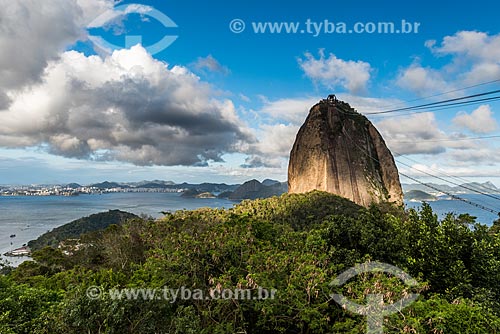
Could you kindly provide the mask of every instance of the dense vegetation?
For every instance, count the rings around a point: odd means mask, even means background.
[[[78,238],[80,235],[91,232],[105,229],[109,226],[115,224],[120,224],[128,220],[133,219],[138,217],[134,214],[118,210],[108,210],[110,211],[95,214],[75,220],[69,223],[63,225],[43,234],[35,240],[29,241],[28,246],[33,250],[37,250],[46,246],[57,247],[60,241],[73,238]]]
[[[384,294],[384,302],[390,303],[409,293],[420,293],[418,300],[402,311],[385,318],[384,333],[500,333],[500,240],[498,220],[491,228],[474,223],[474,217],[449,215],[440,221],[428,205],[423,205],[420,211],[400,209],[382,205],[364,209],[345,199],[327,193],[313,192],[244,202],[230,210],[204,209],[167,214],[162,220],[134,219],[123,225],[112,225],[103,233],[83,236],[79,242],[86,245],[69,257],[49,246],[34,253],[32,262],[26,262],[0,278],[0,333],[281,333],[365,333],[366,318],[346,311],[332,300],[330,293],[340,293],[362,305],[368,293]],[[160,288],[177,288],[182,286],[206,291],[217,288],[277,289],[275,298],[252,300],[213,299],[172,301],[160,299],[112,299],[108,293],[95,300],[86,296],[87,288],[99,285],[102,289],[139,287]],[[334,289],[330,284],[331,280],[348,268],[367,261],[378,261],[395,265],[414,277],[420,285],[410,288],[393,276],[382,274],[363,274]]]

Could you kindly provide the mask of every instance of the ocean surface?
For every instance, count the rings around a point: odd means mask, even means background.
[[[1,258],[15,264],[22,262],[25,258],[3,257],[5,252],[21,247],[29,241],[54,228],[85,216],[114,209],[118,209],[139,215],[146,214],[157,218],[162,216],[161,211],[174,211],[182,209],[194,209],[204,207],[230,208],[237,202],[221,199],[184,198],[178,193],[111,193],[99,195],[84,195],[68,197],[62,196],[0,196],[0,250]]]
[[[467,213],[472,216],[476,217],[476,221],[485,225],[491,226],[494,221],[499,218],[498,213],[500,213],[500,201],[483,195],[475,194],[459,194],[458,196],[462,198],[494,210],[496,213],[489,212],[482,209],[459,200],[446,199],[446,197],[442,197],[437,201],[429,202],[430,205],[439,218],[443,218],[446,214],[451,212],[457,214]],[[407,208],[417,208],[421,207],[421,202],[414,202],[404,201]],[[496,194],[495,197],[500,197],[500,194]]]
[[[208,199],[186,198],[181,197],[179,193],[115,193],[99,195],[82,195],[73,197],[53,196],[36,197],[32,196],[0,196],[0,254],[22,246],[29,241],[56,227],[85,216],[113,209],[118,209],[137,214],[146,214],[155,217],[162,217],[161,211],[175,211],[181,209],[193,209],[204,207],[231,208],[236,202],[220,199]],[[477,217],[477,221],[490,226],[494,220],[498,218],[497,214],[491,213],[457,200],[450,200],[443,199],[429,203],[441,219],[447,212],[462,213],[468,213]],[[462,197],[493,209],[500,210],[500,201],[479,195],[459,195]],[[2,259],[7,259],[14,265],[24,260],[26,258],[5,258],[2,254]],[[407,207],[419,208],[421,204],[417,202],[406,202]]]

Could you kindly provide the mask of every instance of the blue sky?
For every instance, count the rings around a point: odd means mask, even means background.
[[[500,82],[485,83],[500,79],[500,29],[497,16],[499,4],[484,1],[450,4],[437,2],[357,1],[316,1],[283,3],[279,1],[125,1],[114,3],[110,0],[17,0],[8,2],[0,15],[0,45],[4,51],[0,57],[0,184],[123,181],[150,179],[196,182],[240,182],[253,178],[286,180],[287,158],[295,135],[312,104],[333,92],[369,117],[383,135],[398,161],[400,171],[425,181],[435,181],[421,172],[452,175],[473,181],[491,180],[500,187],[498,144],[500,116],[498,101],[414,114],[399,113],[376,116],[367,114],[397,106],[407,106],[500,89]],[[308,20],[315,24],[344,24],[350,30],[358,23],[363,25],[389,21],[399,30],[402,21],[418,25],[418,33],[328,33],[320,29],[316,35],[304,32]],[[268,23],[298,24],[298,33],[256,33],[254,25]],[[147,49],[167,35],[178,36],[174,42],[159,53],[151,54]],[[166,27],[151,14],[163,13],[178,26]],[[229,25],[235,18],[245,22],[245,31],[233,33]],[[88,35],[98,36],[118,49],[100,48]],[[126,36],[142,36],[142,45],[126,46]]]

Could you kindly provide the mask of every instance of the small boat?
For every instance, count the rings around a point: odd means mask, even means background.
[[[14,234],[10,235],[10,238],[15,238],[16,236],[17,235]]]

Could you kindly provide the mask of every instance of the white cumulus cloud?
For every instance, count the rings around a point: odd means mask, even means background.
[[[67,46],[86,38],[87,33],[85,29],[88,23],[100,13],[107,10],[111,10],[113,4],[112,0],[0,0],[0,88],[7,90],[21,87],[34,82],[38,82],[49,62],[58,59]]]
[[[426,112],[403,117],[399,117],[382,120],[375,125],[380,132],[394,155],[415,154],[437,154],[445,151],[445,147],[440,142],[436,142],[436,140],[446,139],[445,134],[439,129],[433,113]]]
[[[482,105],[476,109],[469,114],[465,112],[459,112],[453,120],[453,123],[459,126],[467,129],[475,133],[489,133],[494,131],[498,128],[498,124],[493,116],[494,115],[489,105]]]
[[[265,100],[262,107],[257,113],[269,116],[271,119],[284,121],[296,124],[302,124],[305,120],[311,107],[319,101],[319,98],[314,97],[312,98],[307,97],[303,98],[286,98],[274,100],[273,101]]]
[[[115,0],[0,0],[0,106],[0,147],[15,148],[34,147],[60,156],[81,159],[124,161],[139,165],[206,165],[211,161],[222,161],[223,154],[243,151],[255,143],[255,137],[238,115],[231,100],[216,97],[216,89],[183,66],[169,65],[155,59],[140,45],[101,56],[88,56],[75,51],[64,51],[79,41],[86,41],[88,37],[87,28],[119,24],[128,12],[147,14],[153,8],[140,5],[129,5],[123,9],[115,8]],[[205,68],[214,69],[220,64],[211,56],[204,59]]]
[[[453,58],[453,62],[447,70],[455,74],[459,74],[460,79],[466,84],[474,84],[481,82],[498,79],[500,76],[500,34],[490,35],[484,32],[474,31],[459,31],[454,35],[444,37],[440,45],[431,46],[430,48],[436,55],[441,56],[451,55]]]
[[[401,87],[419,94],[433,94],[495,80],[500,77],[500,34],[492,35],[485,32],[475,31],[459,31],[453,35],[445,36],[441,41],[431,40],[425,41],[425,46],[437,57],[449,57],[450,61],[439,68],[435,68],[422,66],[418,61],[401,70],[396,80],[397,84]]]
[[[222,65],[218,60],[211,55],[206,56],[208,57],[199,57],[193,65],[193,67],[197,70],[204,72],[208,72],[219,73],[224,75],[228,75],[231,71],[227,67]]]
[[[500,58],[500,34],[494,35],[489,35],[485,32],[473,31],[460,31],[453,35],[444,37],[440,46],[431,46],[432,50],[437,53],[442,55],[453,54],[483,61],[499,62]]]
[[[332,89],[338,87],[342,87],[353,93],[358,93],[365,90],[371,74],[372,69],[369,63],[360,60],[356,61],[350,60],[343,60],[330,53],[328,57],[325,57],[324,50],[319,50],[319,58],[315,58],[311,53],[305,53],[304,59],[299,58],[299,65],[306,75],[313,81],[321,84],[328,88]]]
[[[429,68],[423,68],[419,63],[414,63],[409,67],[401,71],[400,72],[396,80],[397,85],[401,87],[415,92],[421,95],[432,94],[439,92],[443,92],[449,89],[449,84],[444,79],[439,71]]]
[[[286,161],[287,161],[297,133],[299,129],[299,125],[291,124],[283,124],[270,125],[262,125],[257,133],[259,141],[251,146],[249,152],[254,154],[250,155],[243,166],[248,168],[257,167],[271,167],[278,168],[284,166]]]
[[[69,51],[61,54],[60,59],[50,62],[45,70],[42,82],[22,91],[17,91],[9,108],[0,113],[0,145],[6,147],[18,147],[37,146],[46,148],[51,153],[63,156],[83,159],[116,160],[130,162],[139,165],[206,165],[208,161],[221,161],[224,153],[238,152],[244,145],[255,142],[253,136],[236,114],[234,106],[230,100],[213,99],[213,89],[184,67],[168,65],[151,57],[140,45],[128,49],[117,51],[107,57],[92,56],[88,57],[79,52]]]

